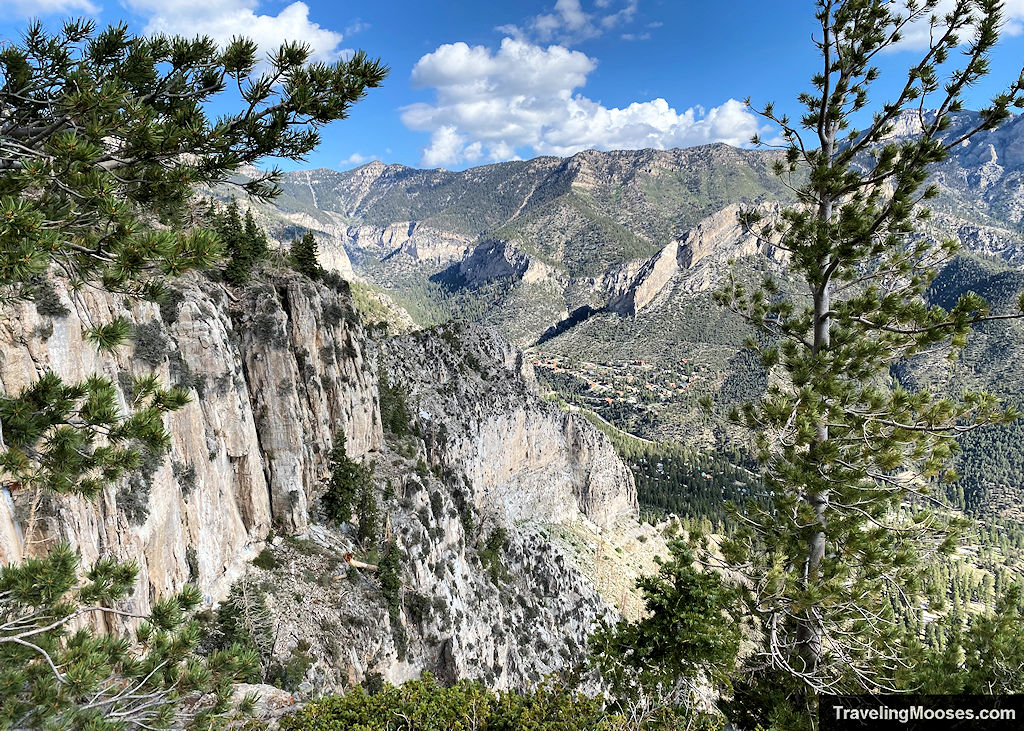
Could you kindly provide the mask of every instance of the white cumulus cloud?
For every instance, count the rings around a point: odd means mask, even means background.
[[[517,151],[564,156],[589,148],[601,150],[682,147],[714,142],[742,145],[761,129],[758,118],[741,103],[731,99],[708,111],[696,106],[679,113],[663,99],[635,102],[623,108],[609,108],[576,92],[596,66],[596,61],[583,53],[555,45],[544,48],[521,39],[505,38],[497,51],[463,43],[446,44],[419,59],[411,77],[416,86],[435,90],[436,103],[417,103],[403,109],[402,120],[411,129],[431,133],[430,142],[422,151],[421,164],[430,167],[471,163],[483,158],[495,161],[516,158]]]
[[[341,55],[340,45],[343,39],[341,33],[324,28],[309,18],[309,7],[303,2],[292,2],[273,15],[259,13],[261,0],[125,0],[126,7],[147,18],[146,33],[163,33],[189,36],[206,35],[223,44],[229,42],[233,36],[246,36],[256,42],[264,53],[275,50],[284,41],[301,41],[311,46],[314,60],[333,61]]]
[[[926,48],[931,37],[930,16],[935,14],[939,19],[938,29],[943,30],[942,18],[956,6],[956,0],[941,0],[934,12],[910,25],[903,34],[903,38],[894,50],[918,50]],[[1004,25],[1001,32],[1012,37],[1018,35],[1024,30],[1024,0],[1004,0],[1003,5]],[[960,33],[960,41],[964,43],[968,42],[974,34],[971,30],[966,29]]]
[[[633,21],[638,11],[639,0],[594,0],[593,7],[588,11],[580,0],[557,0],[550,12],[540,14],[529,19],[523,26],[513,25],[502,25],[497,29],[517,39],[532,39],[537,41],[567,43],[585,40],[599,36],[606,32]]]
[[[341,160],[341,166],[359,166],[371,161],[379,158],[375,155],[366,156],[358,152],[354,152],[348,157]]]

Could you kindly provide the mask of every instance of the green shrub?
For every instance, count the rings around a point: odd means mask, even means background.
[[[148,365],[155,367],[160,366],[167,356],[169,348],[168,342],[162,331],[162,326],[160,321],[155,320],[135,326],[133,338],[134,344],[133,357]]]
[[[157,303],[159,307],[161,318],[165,325],[172,325],[178,318],[181,304],[185,301],[185,293],[179,288],[172,286],[167,286],[160,294]]]
[[[415,468],[417,474],[422,478],[426,478],[429,473],[428,466],[421,456],[417,461]]]
[[[490,535],[482,548],[478,552],[481,563],[489,573],[494,583],[497,583],[508,574],[501,560],[501,555],[507,543],[507,534],[505,529],[499,525]]]
[[[194,546],[190,545],[186,547],[185,556],[186,564],[189,574],[189,583],[197,584],[199,579],[199,571],[198,554],[197,550]]]
[[[264,548],[261,551],[253,561],[253,565],[261,569],[270,571],[278,567],[279,563],[270,548]]]
[[[184,497],[188,497],[195,489],[197,477],[195,467],[190,463],[175,461],[172,464],[172,472],[179,485],[181,492]]]
[[[380,368],[378,374],[378,381],[379,399],[382,425],[386,431],[396,436],[402,437],[409,434],[411,418],[408,408],[408,391],[401,383],[391,383],[384,368]]]
[[[306,673],[313,663],[313,659],[309,653],[310,643],[305,640],[299,640],[296,647],[292,649],[289,658],[285,663],[276,665],[268,674],[267,681],[291,692],[297,691],[304,678]]]
[[[371,694],[359,686],[343,696],[329,696],[307,705],[300,711],[281,720],[280,731],[346,731],[353,728],[404,731],[444,731],[475,728],[491,731],[517,731],[521,729],[556,729],[560,731],[612,731],[627,728],[625,718],[605,713],[600,699],[584,696],[554,682],[545,683],[523,694],[512,691],[491,691],[482,682],[463,680],[450,687],[443,687],[427,672],[421,679],[408,681],[401,686],[384,685]]]
[[[35,285],[32,297],[38,313],[43,316],[50,317],[63,317],[69,315],[70,311],[63,303],[54,288],[52,283],[48,278],[40,277],[38,284]]]
[[[149,500],[151,492],[152,483],[138,474],[133,474],[118,490],[116,496],[117,505],[125,515],[131,525],[139,526],[145,523],[149,513]]]
[[[443,499],[439,491],[435,491],[430,494],[430,500],[431,510],[435,520],[439,522],[443,516]]]

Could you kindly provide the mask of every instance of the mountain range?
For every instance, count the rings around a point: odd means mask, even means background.
[[[722,416],[730,404],[758,396],[770,377],[741,345],[750,333],[737,318],[714,305],[711,295],[727,270],[748,278],[767,270],[785,276],[782,259],[739,229],[737,214],[742,206],[778,207],[794,200],[787,186],[770,170],[780,152],[715,145],[685,149],[600,152],[588,150],[567,158],[547,157],[482,166],[462,171],[424,170],[373,162],[347,172],[320,169],[286,174],[280,199],[257,209],[269,231],[283,241],[306,229],[317,233],[323,265],[368,284],[424,326],[459,318],[490,326],[532,354],[542,381],[563,394],[579,396],[594,411],[636,435],[708,447],[731,439]],[[1021,285],[1024,256],[1024,116],[1019,116],[954,148],[931,176],[939,191],[925,234],[959,239],[962,253],[941,271],[929,295],[939,304],[972,289],[988,296],[995,308],[1010,305]],[[1015,402],[1024,396],[1024,372],[1019,368],[1024,342],[1019,324],[981,326],[973,343],[951,369],[939,355],[926,354],[896,375],[918,385],[935,383],[945,388],[986,387]],[[1006,437],[1004,474],[1024,467],[1022,440]],[[919,132],[917,116],[906,112],[894,126],[891,138],[898,141]],[[953,115],[949,138],[979,121],[974,112]],[[714,395],[718,407],[710,416],[697,406],[701,395]],[[987,486],[990,493],[1004,494],[1005,481]]]

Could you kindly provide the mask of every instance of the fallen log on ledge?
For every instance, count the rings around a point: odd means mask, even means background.
[[[379,569],[377,565],[368,564],[361,561],[357,560],[352,552],[346,552],[343,556],[344,560],[352,567],[359,569],[376,572]]]

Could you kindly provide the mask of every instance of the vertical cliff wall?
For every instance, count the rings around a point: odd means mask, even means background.
[[[46,307],[23,303],[0,322],[0,392],[13,395],[48,370],[73,383],[98,372],[114,380],[124,409],[133,377],[154,372],[167,382],[188,388],[193,401],[167,418],[173,447],[148,476],[105,489],[96,501],[42,495],[33,544],[24,545],[24,533],[33,495],[5,488],[0,505],[0,560],[8,562],[45,550],[46,543],[72,542],[87,563],[104,554],[138,561],[142,575],[135,608],[145,612],[153,598],[195,581],[209,598],[220,597],[246,566],[272,528],[301,532],[308,522],[308,499],[323,479],[332,432],[344,429],[352,455],[376,448],[381,439],[375,380],[363,357],[364,337],[346,296],[296,277],[283,277],[251,288],[236,302],[220,286],[198,277],[177,281],[169,304],[125,303],[122,298],[88,289],[71,292],[59,281]],[[113,354],[101,354],[85,340],[85,329],[123,315],[136,326],[136,341]]]
[[[600,526],[609,527],[617,518],[637,513],[637,497],[632,475],[616,455],[608,439],[578,414],[567,413],[539,399],[534,371],[519,349],[511,346],[494,331],[463,324],[450,324],[429,332],[421,332],[390,340],[382,356],[389,371],[408,385],[430,458],[464,475],[473,487],[477,509],[504,522],[513,523],[525,520],[552,523],[575,520],[582,514]]]
[[[141,580],[131,606],[144,613],[156,598],[193,581],[213,604],[244,574],[260,574],[274,615],[275,653],[285,662],[303,642],[314,658],[304,681],[308,692],[359,682],[371,671],[397,682],[429,669],[451,678],[477,677],[499,686],[521,686],[582,659],[587,633],[609,607],[566,552],[548,537],[548,525],[584,522],[595,530],[637,513],[634,481],[604,436],[581,418],[540,400],[531,368],[520,352],[484,328],[451,325],[398,337],[367,337],[343,281],[330,285],[281,272],[238,291],[196,276],[182,279],[164,305],[134,302],[89,289],[72,291],[59,281],[50,297],[12,309],[0,324],[0,393],[15,394],[48,370],[73,383],[98,372],[115,382],[124,409],[135,377],[151,373],[190,392],[191,403],[166,418],[173,441],[169,452],[120,484],[107,487],[96,501],[41,495],[33,541],[26,544],[25,530],[34,495],[5,485],[0,503],[0,561],[12,562],[64,540],[78,548],[86,564],[107,554],[139,563]],[[318,518],[318,498],[328,477],[328,453],[341,430],[349,456],[375,465],[374,491],[382,526],[376,543],[357,540],[354,524],[326,526]],[[402,554],[402,596],[394,621],[376,580],[352,573],[344,583],[344,552],[352,551],[373,561],[387,538],[394,538]],[[404,392],[412,433],[385,437],[380,411],[380,372]],[[101,354],[85,340],[88,327],[124,316],[135,326],[134,341],[112,354]],[[272,530],[279,536],[269,547],[279,559],[272,570],[251,565]]]

